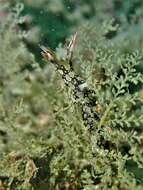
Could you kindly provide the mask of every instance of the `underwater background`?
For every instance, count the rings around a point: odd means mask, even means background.
[[[143,0],[137,0],[16,0],[0,0],[0,190],[143,190],[143,185]],[[92,123],[92,131],[88,128],[90,120]]]

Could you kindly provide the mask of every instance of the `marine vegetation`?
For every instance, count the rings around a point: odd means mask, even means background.
[[[62,34],[65,38],[59,37],[57,40],[56,33],[43,31],[43,36],[44,40],[39,41],[40,37],[39,33],[33,31],[34,25],[27,19],[27,11],[35,7],[41,7],[47,2],[50,11],[57,11],[52,9],[57,1],[29,1],[25,0],[24,4],[6,1],[2,2],[0,6],[0,126],[0,190],[95,190],[143,190],[143,77],[143,51],[142,28],[142,10],[141,12],[142,1],[128,1],[124,2],[118,1],[119,7],[111,7],[116,16],[111,19],[114,14],[104,15],[102,11],[97,12],[97,17],[92,15],[82,14],[86,7],[91,8],[95,1],[90,1],[89,5],[85,0],[80,7],[84,22],[79,19],[76,26],[71,26],[66,34]],[[60,5],[63,5],[60,13],[66,17],[70,14],[64,14],[67,1],[58,1]],[[101,10],[105,10],[105,1],[96,1]],[[41,25],[37,23],[38,31],[42,31],[43,27],[43,22]],[[74,15],[78,8],[73,6],[71,11]],[[114,5],[118,2],[113,0],[107,5]],[[127,20],[125,21],[120,13],[126,15]],[[47,18],[43,17],[44,23],[48,22]],[[75,1],[70,1],[74,6]],[[48,38],[54,33],[51,39]],[[38,6],[36,2],[40,2]],[[33,38],[29,37],[33,34]]]

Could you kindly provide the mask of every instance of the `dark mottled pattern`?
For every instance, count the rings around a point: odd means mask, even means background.
[[[85,81],[77,75],[75,74],[71,65],[70,65],[70,69],[68,70],[61,64],[59,64],[57,60],[52,60],[51,62],[56,68],[56,69],[60,74],[66,85],[71,87],[72,91],[72,93],[75,103],[77,103],[81,106],[82,112],[82,117],[85,125],[89,130],[93,129],[94,123],[96,121],[100,119],[97,112],[96,111],[96,107],[97,103],[96,99],[96,95],[95,91],[88,88]],[[69,63],[71,64],[71,62]]]
[[[85,84],[85,81],[78,76],[74,74],[73,73],[73,77],[70,76],[70,72],[74,73],[72,72],[74,71],[68,71],[64,68],[62,67],[63,72],[62,77],[63,78],[66,85],[71,86],[72,86],[73,92],[72,92],[75,102],[81,105],[82,111],[82,117],[85,125],[88,129],[92,129],[94,125],[95,120],[99,120],[99,117],[95,110],[95,108],[97,104],[95,93],[95,91],[88,88],[89,87],[84,87],[82,90],[80,86]]]

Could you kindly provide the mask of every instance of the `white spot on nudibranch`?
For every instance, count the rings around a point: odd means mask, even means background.
[[[58,70],[58,71],[62,76],[64,72],[62,70]]]
[[[80,85],[79,86],[79,87],[81,91],[85,88],[87,87],[87,83],[86,82]]]
[[[70,82],[71,80],[70,76],[69,75],[65,75],[65,79]]]

